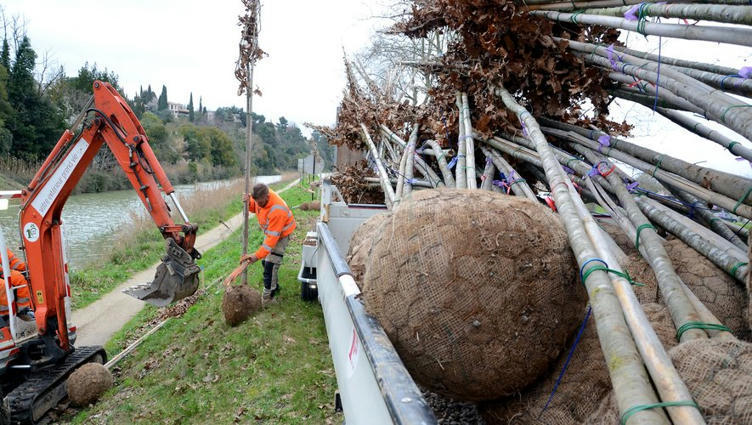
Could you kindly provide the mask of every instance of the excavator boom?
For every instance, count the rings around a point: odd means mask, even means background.
[[[111,151],[166,241],[166,252],[152,282],[127,291],[138,298],[159,306],[163,306],[194,293],[199,285],[199,268],[195,262],[201,255],[194,247],[198,227],[190,223],[174,194],[174,190],[150,146],[144,130],[137,118],[125,101],[110,84],[96,80],[93,85],[93,96],[71,130],[66,130],[28,186],[21,194],[20,231],[29,274],[28,278],[38,333],[36,337],[18,340],[13,336],[12,345],[7,350],[13,358],[0,382],[0,425],[4,425],[8,412],[11,423],[36,423],[44,413],[65,395],[64,385],[68,375],[81,364],[92,361],[104,362],[106,355],[101,347],[74,347],[76,328],[68,323],[71,311],[68,265],[64,255],[61,212],[69,196],[104,144]],[[163,193],[171,199],[182,219],[180,225],[174,222]],[[76,134],[77,126],[85,122],[83,129]]]

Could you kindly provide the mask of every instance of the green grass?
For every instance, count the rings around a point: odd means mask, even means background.
[[[94,263],[86,266],[81,269],[72,271],[70,277],[73,294],[72,303],[74,309],[80,309],[97,300],[124,282],[135,273],[144,270],[158,262],[164,254],[165,244],[163,238],[155,227],[137,231],[134,235],[128,235],[128,241],[115,248],[109,256],[109,260],[102,263]],[[199,235],[217,226],[220,222],[228,219],[243,210],[240,192],[237,197],[220,205],[208,206],[191,214],[191,221],[199,226]],[[274,189],[279,189],[285,186],[290,182],[281,182],[270,186]]]
[[[67,419],[73,423],[122,424],[221,424],[244,423],[285,424],[326,424],[343,422],[341,415],[334,413],[333,404],[336,383],[320,305],[300,300],[297,276],[301,259],[301,244],[306,232],[312,228],[317,212],[295,211],[297,228],[280,271],[281,301],[260,312],[239,326],[232,328],[225,324],[221,312],[222,289],[220,284],[213,287],[182,317],[172,319],[118,365],[121,371],[116,377],[116,385],[95,406]],[[204,268],[204,283],[224,278],[236,265],[241,253],[242,232],[238,231],[218,246],[206,252],[200,263]],[[109,352],[117,352],[149,327],[143,326],[157,316],[156,308],[144,310],[114,337],[107,346]],[[310,199],[310,194],[297,187],[281,195],[290,206]],[[257,289],[261,288],[261,265],[257,263],[250,267],[249,282]],[[260,232],[253,231],[251,249],[261,242]]]

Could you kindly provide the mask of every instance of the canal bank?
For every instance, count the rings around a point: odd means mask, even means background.
[[[62,226],[66,255],[71,269],[76,270],[81,269],[90,264],[105,261],[111,252],[110,247],[117,244],[124,234],[132,233],[132,224],[145,216],[147,212],[134,190],[118,191],[82,194],[70,196],[62,212]],[[181,203],[189,203],[192,196],[215,191],[235,185],[244,180],[235,179],[174,186]],[[20,238],[18,228],[18,216],[20,205],[12,202],[8,209],[0,211],[0,227],[10,247],[20,247]],[[282,175],[273,176],[257,176],[259,182],[271,184],[281,181]]]
[[[152,267],[137,273],[129,279],[96,301],[83,308],[74,311],[72,321],[77,327],[77,346],[94,345],[104,345],[109,339],[116,332],[140,311],[145,303],[122,293],[122,290],[134,285],[142,284],[151,281],[159,263],[155,263]],[[199,251],[205,251],[217,245],[242,226],[243,216],[242,211],[218,226],[200,235],[197,239],[196,246]],[[277,192],[282,193],[297,184],[300,180],[296,179]]]

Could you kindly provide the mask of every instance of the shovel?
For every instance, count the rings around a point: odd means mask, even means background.
[[[157,268],[154,279],[150,284],[136,285],[122,291],[138,299],[159,307],[163,307],[195,293],[199,285],[199,277],[200,267],[196,265],[193,257],[182,248],[172,239],[168,237],[166,254]]]

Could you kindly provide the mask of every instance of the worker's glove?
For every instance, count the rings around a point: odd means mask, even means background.
[[[259,260],[255,254],[246,254],[248,255],[243,255],[240,260],[241,264],[245,262],[247,262],[249,265],[254,263]]]

